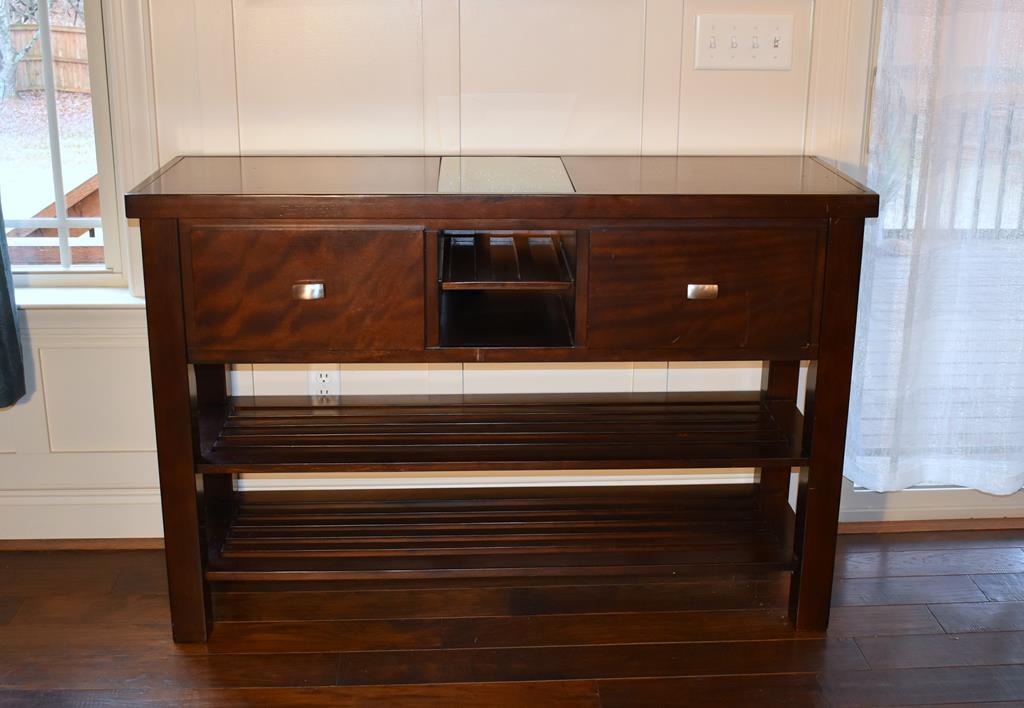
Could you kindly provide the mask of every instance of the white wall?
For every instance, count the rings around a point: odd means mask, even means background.
[[[179,153],[361,153],[596,153],[655,154],[734,152],[798,153],[804,150],[812,69],[812,0],[366,0],[151,0],[152,47],[161,162]],[[796,28],[793,70],[785,72],[699,72],[692,69],[695,14],[734,11],[793,14]],[[836,18],[844,25],[853,13],[870,16],[870,1],[832,0],[819,4],[817,21],[824,33],[826,22]]]
[[[126,187],[178,154],[347,153],[816,153],[856,165],[861,155],[874,0],[235,0],[103,0],[119,173]],[[27,401],[0,414],[0,537],[152,536],[160,533],[142,310],[122,304],[82,310],[44,309],[27,311],[25,337],[34,391]],[[639,390],[752,388],[759,384],[759,363],[686,365],[659,363],[580,366],[341,366],[343,392],[468,392],[506,390]],[[698,72],[693,69],[695,15],[703,11],[793,14],[796,28],[793,69],[786,72]],[[306,392],[304,367],[239,367],[232,380],[238,392]],[[348,483],[454,484],[482,481],[463,475],[410,476],[399,479],[363,478]],[[590,481],[665,481],[665,474],[590,475]],[[137,241],[132,238],[128,254],[137,263]],[[529,480],[560,483],[564,476]]]

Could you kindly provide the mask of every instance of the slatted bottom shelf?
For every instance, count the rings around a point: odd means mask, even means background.
[[[791,554],[762,522],[755,508],[753,485],[486,490],[433,490],[378,492],[248,492],[241,495],[222,546],[209,565],[207,576],[214,582],[405,582],[493,580],[506,584],[557,581],[568,577],[612,579],[616,577],[713,578],[759,577],[791,569]]]
[[[803,429],[800,414],[793,405],[763,400],[758,392],[716,393],[467,396],[353,397],[235,397],[224,408],[206,409],[200,419],[201,456],[197,468],[204,473],[394,471],[425,470],[592,469],[713,467],[741,467],[806,464],[797,431]]]

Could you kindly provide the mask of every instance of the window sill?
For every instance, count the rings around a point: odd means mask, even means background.
[[[15,289],[15,301],[19,309],[26,310],[62,309],[141,309],[145,307],[145,300],[131,294],[127,288],[105,287],[26,287]]]

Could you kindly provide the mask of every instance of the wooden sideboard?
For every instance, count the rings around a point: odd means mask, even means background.
[[[762,565],[792,573],[790,612],[799,629],[823,630],[828,620],[840,494],[864,221],[877,214],[877,195],[814,157],[303,157],[179,157],[126,196],[128,217],[140,218],[161,490],[174,639],[204,642],[216,618],[211,592],[219,586],[275,589],[372,582],[375,577],[479,577],[528,572],[601,573],[591,546],[575,541],[545,556],[524,537],[542,541],[574,514],[597,514],[583,528],[640,518],[669,538],[685,516],[687,534],[711,536],[734,522],[772,543],[737,557],[747,573]],[[744,392],[296,397],[232,396],[225,380],[228,364],[282,362],[565,362],[710,360],[764,361],[761,389]],[[674,469],[678,468],[756,468],[755,483],[716,491],[693,487],[693,503],[674,508],[648,492],[574,489],[550,509],[559,492],[505,492],[501,508],[471,503],[494,495],[486,491],[384,493],[239,491],[239,474],[513,470]],[[684,551],[630,539],[614,554],[619,572],[688,566]],[[374,528],[400,529],[416,515],[416,542],[374,546]],[[491,539],[472,523],[491,514],[525,533]],[[803,413],[797,401],[800,362],[809,362]],[[795,515],[787,502],[793,469],[800,473]],[[704,559],[727,565],[731,556],[702,549]],[[459,542],[473,528],[476,551]],[[707,501],[709,514],[691,512]]]

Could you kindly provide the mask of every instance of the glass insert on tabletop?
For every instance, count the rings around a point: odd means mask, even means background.
[[[437,192],[462,194],[515,193],[528,194],[571,194],[575,191],[561,158],[557,157],[480,156],[464,157],[445,156],[441,160]]]

